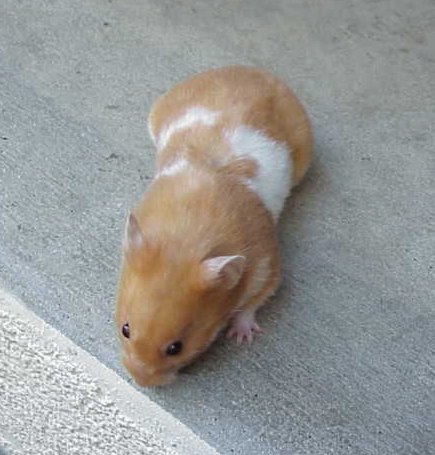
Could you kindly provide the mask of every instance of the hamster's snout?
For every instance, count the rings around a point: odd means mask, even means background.
[[[144,387],[165,385],[174,381],[176,377],[176,371],[172,370],[159,370],[148,365],[147,365],[135,356],[128,353],[124,353],[123,360],[124,365],[138,385]]]

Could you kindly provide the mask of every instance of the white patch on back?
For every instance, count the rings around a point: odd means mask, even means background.
[[[182,156],[177,156],[174,161],[170,162],[167,166],[162,167],[155,176],[154,181],[158,181],[161,178],[170,178],[176,176],[183,176],[181,180],[180,179],[181,185],[178,191],[182,194],[186,194],[190,192],[195,192],[200,190],[204,191],[204,187],[207,186],[207,182],[209,182],[210,177],[209,173],[205,173],[196,167],[186,158]]]
[[[165,127],[158,135],[156,144],[159,149],[165,147],[173,134],[180,131],[191,127],[197,124],[208,126],[213,126],[220,114],[216,112],[211,111],[199,106],[188,109],[182,116],[181,116]]]
[[[269,138],[261,132],[243,125],[232,131],[226,132],[226,137],[230,145],[232,153],[238,156],[246,156],[255,160],[259,170],[254,178],[246,180],[247,185],[260,197],[272,215],[275,222],[277,221],[291,188],[291,182],[292,164],[288,148],[284,145]]]
[[[157,145],[156,142],[156,138],[152,130],[151,125],[151,123],[148,119],[148,129],[149,135],[152,141],[155,146]]]
[[[189,162],[184,158],[178,158],[166,167],[163,167],[157,174],[155,178],[158,178],[162,176],[170,176],[181,173],[182,172],[188,169],[189,165]]]

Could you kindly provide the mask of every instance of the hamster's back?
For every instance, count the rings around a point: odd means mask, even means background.
[[[313,140],[309,120],[303,107],[288,86],[275,76],[262,69],[244,66],[232,66],[212,70],[196,75],[176,85],[159,99],[154,105],[149,117],[149,128],[158,148],[168,143],[159,143],[158,137],[165,133],[169,125],[186,116],[186,112],[201,116],[203,124],[215,125],[222,129],[233,129],[241,125],[263,133],[272,140],[285,144],[291,154],[292,166],[291,186],[296,186],[302,179],[309,165],[313,147]]]

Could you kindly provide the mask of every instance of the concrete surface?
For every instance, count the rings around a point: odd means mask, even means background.
[[[11,296],[0,289],[0,406],[2,417],[0,423],[0,447],[9,454],[68,454],[117,455],[123,453],[161,455],[219,455],[209,447],[182,424],[134,389],[113,372],[33,314]]]
[[[0,282],[23,299],[42,318],[128,380],[119,363],[112,319],[121,234],[127,209],[143,192],[153,172],[153,152],[144,124],[151,102],[175,82],[197,71],[230,63],[246,63],[264,66],[291,83],[311,114],[317,139],[316,160],[307,179],[288,204],[280,226],[286,276],[278,297],[259,317],[266,332],[252,347],[239,349],[221,339],[202,361],[188,370],[173,387],[144,392],[223,454],[344,454],[421,455],[433,453],[435,444],[435,203],[435,3],[430,0],[365,1],[341,0],[172,2],[168,0],[132,1],[3,0],[0,4]]]

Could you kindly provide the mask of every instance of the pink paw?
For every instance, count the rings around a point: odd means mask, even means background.
[[[255,321],[253,317],[244,315],[243,313],[240,313],[232,322],[230,327],[227,333],[227,338],[235,338],[237,345],[241,345],[245,340],[250,344],[253,342],[254,333],[262,333],[263,331],[260,327]]]

